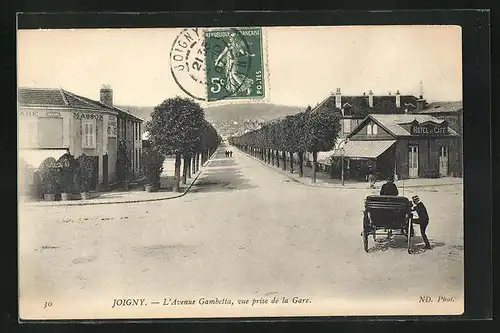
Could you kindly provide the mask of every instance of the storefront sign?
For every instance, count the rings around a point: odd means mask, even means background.
[[[117,137],[117,117],[115,116],[109,116],[108,127],[108,137]]]
[[[73,115],[75,119],[90,119],[103,120],[103,115],[99,114],[89,113],[73,112]]]
[[[419,124],[417,125],[413,125],[411,128],[411,134],[414,135],[444,135],[448,134],[448,126],[445,124]]]
[[[46,113],[47,118],[48,117],[55,117],[59,118],[62,117],[62,116],[60,112],[48,111]]]
[[[25,116],[38,117],[38,111],[20,111],[20,116]]]

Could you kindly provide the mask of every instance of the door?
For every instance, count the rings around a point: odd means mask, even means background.
[[[103,155],[102,171],[103,179],[103,183],[106,184],[108,183],[108,154],[104,154],[106,155]]]
[[[412,178],[418,178],[418,146],[414,145],[413,146],[409,146],[408,157],[409,173],[409,177]]]
[[[448,174],[448,147],[446,146],[442,146],[440,147],[439,162],[439,172],[441,176],[447,176]]]

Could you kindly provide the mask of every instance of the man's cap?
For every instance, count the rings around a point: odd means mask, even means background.
[[[412,197],[412,200],[416,201],[420,200],[419,199],[418,195],[416,195]]]

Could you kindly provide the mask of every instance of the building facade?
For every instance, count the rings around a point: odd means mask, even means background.
[[[420,114],[427,114],[441,120],[445,120],[448,124],[454,131],[458,133],[459,137],[456,148],[459,152],[456,163],[458,166],[456,172],[456,176],[463,177],[463,103],[460,101],[455,101],[451,102],[434,102],[427,105],[425,109],[417,111]]]
[[[455,176],[460,166],[457,163],[459,152],[457,143],[459,139],[458,133],[451,128],[446,120],[440,120],[429,115],[419,114],[402,114],[398,115],[378,114],[373,114],[367,116],[347,137],[342,150],[334,152],[333,156],[342,156],[350,162],[349,168],[353,169],[355,164],[364,166],[368,164],[374,167],[383,177],[393,175],[396,179]]]
[[[104,186],[116,180],[116,162],[118,141],[121,137],[117,130],[118,122],[124,121],[130,129],[130,136],[125,138],[131,138],[131,149],[140,151],[142,144],[135,138],[133,128],[140,130],[141,119],[134,116],[123,110],[118,109],[110,105],[83,97],[62,89],[19,88],[18,93],[18,130],[19,136],[18,145],[20,158],[36,170],[42,161],[48,157],[58,158],[68,152],[76,158],[84,154],[93,158],[95,165],[95,173],[93,181],[93,187]],[[140,165],[140,160],[133,164],[138,171]]]
[[[403,95],[397,90],[395,94],[381,95],[376,95],[370,90],[368,94],[364,93],[361,95],[343,95],[339,87],[337,90],[316,106],[312,111],[322,108],[336,109],[341,111],[341,118],[340,122],[341,128],[335,147],[330,151],[322,152],[318,152],[318,163],[324,168],[330,164],[330,157],[335,149],[340,149],[351,132],[355,128],[370,114],[404,114],[413,113],[424,109],[427,104],[422,95],[418,97],[411,95]],[[308,160],[312,160],[311,154],[308,154]]]

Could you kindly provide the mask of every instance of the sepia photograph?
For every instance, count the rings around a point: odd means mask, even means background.
[[[19,316],[21,320],[55,320],[284,317],[460,315],[464,313],[464,250],[462,29],[454,25],[360,25],[356,26],[236,26],[221,27],[33,29],[17,29],[18,234]]]

